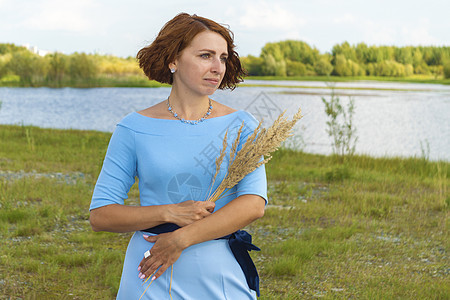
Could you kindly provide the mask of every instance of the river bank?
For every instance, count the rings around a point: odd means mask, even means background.
[[[450,200],[448,195],[450,164],[446,162],[430,162],[425,158],[373,158],[366,156],[356,156],[343,163],[334,157],[280,149],[267,166],[269,201],[265,216],[247,228],[253,235],[254,243],[262,248],[261,252],[250,252],[261,275],[261,299],[310,299],[321,297],[328,299],[445,299],[450,295],[448,245],[448,211]],[[0,239],[0,298],[36,298],[91,299],[113,299],[118,287],[124,254],[130,234],[94,233],[88,223],[90,197],[106,151],[111,133],[93,131],[43,129],[37,127],[0,125]],[[139,193],[135,184],[130,191],[128,205],[138,205]]]
[[[341,82],[364,81],[374,81],[387,82],[410,83],[418,83],[437,84],[441,84],[450,85],[450,79],[440,78],[435,78],[434,76],[426,75],[416,75],[408,77],[399,77],[377,76],[288,76],[284,77],[276,76],[250,76],[246,79],[253,80],[273,80],[304,81],[312,81],[335,82]]]
[[[20,78],[16,76],[8,76],[0,80],[0,87],[40,87],[63,88],[67,87],[78,88],[113,87],[146,87],[150,88],[165,87],[170,86],[167,84],[162,84],[153,80],[149,80],[143,75],[123,75],[119,76],[99,76],[95,78],[75,80],[51,81],[34,82],[33,85],[24,85],[20,82]],[[280,76],[248,76],[240,86],[255,86],[244,82],[254,80],[277,81],[312,81],[335,82],[369,81],[382,82],[415,83],[439,84],[450,85],[450,79],[439,78],[429,75],[415,75],[408,77],[360,76],[288,76],[284,77]],[[276,87],[276,84],[273,84],[268,86]]]

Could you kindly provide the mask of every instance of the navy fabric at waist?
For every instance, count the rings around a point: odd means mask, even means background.
[[[243,230],[239,230],[231,234],[218,238],[219,239],[226,239],[234,256],[239,264],[246,278],[247,283],[250,289],[254,290],[257,294],[258,298],[260,296],[259,285],[259,277],[255,266],[249,254],[250,250],[260,251],[259,248],[252,244],[252,239],[251,235],[247,232]],[[160,234],[174,231],[180,228],[178,225],[171,223],[167,223],[152,227],[141,231],[156,234]]]

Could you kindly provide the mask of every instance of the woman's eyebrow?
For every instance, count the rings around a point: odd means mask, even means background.
[[[199,52],[206,51],[206,52],[210,52],[210,53],[215,55],[217,52],[215,50],[207,49],[202,49],[200,50],[199,51]],[[228,53],[224,52],[220,55],[223,55],[228,56]]]

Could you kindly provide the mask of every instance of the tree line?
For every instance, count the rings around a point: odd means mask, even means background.
[[[262,49],[259,57],[250,55],[242,58],[243,65],[250,75],[255,76],[349,76],[368,76],[409,77],[416,74],[437,78],[450,78],[450,47],[418,46],[397,47],[393,46],[369,46],[364,43],[351,45],[347,42],[335,45],[330,53],[321,53],[315,48],[302,41],[288,40],[275,43],[267,43]],[[122,58],[109,55],[89,54],[77,52],[69,55],[56,52],[42,56],[33,53],[26,48],[12,44],[0,44],[0,85],[36,86],[96,86],[101,80],[122,78],[126,81],[140,80],[145,81],[145,77],[139,68],[134,57]]]
[[[320,76],[324,75],[347,76],[374,76],[407,77],[415,74],[430,75],[438,77],[450,78],[450,47],[418,46],[397,47],[393,46],[369,46],[364,43],[360,43],[356,45],[351,45],[347,42],[335,45],[330,53],[321,53],[315,48],[302,41],[287,40],[275,43],[267,43],[263,48],[259,57],[249,56],[243,58],[244,64],[250,75],[291,76]]]
[[[8,83],[24,86],[39,86],[43,85],[55,87],[66,86],[92,86],[97,84],[100,78],[140,76],[142,73],[133,57],[122,58],[109,55],[89,54],[76,52],[72,54],[68,55],[56,52],[44,56],[40,56],[30,51],[26,48],[17,46],[13,44],[0,44],[0,81],[7,85]]]

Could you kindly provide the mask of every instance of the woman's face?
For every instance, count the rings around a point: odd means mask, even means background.
[[[227,46],[227,42],[220,34],[207,30],[196,35],[189,45],[182,51],[180,56],[168,67],[175,68],[173,87],[179,89],[183,93],[188,93],[197,96],[212,95],[220,85],[226,70],[226,62],[228,55]]]

